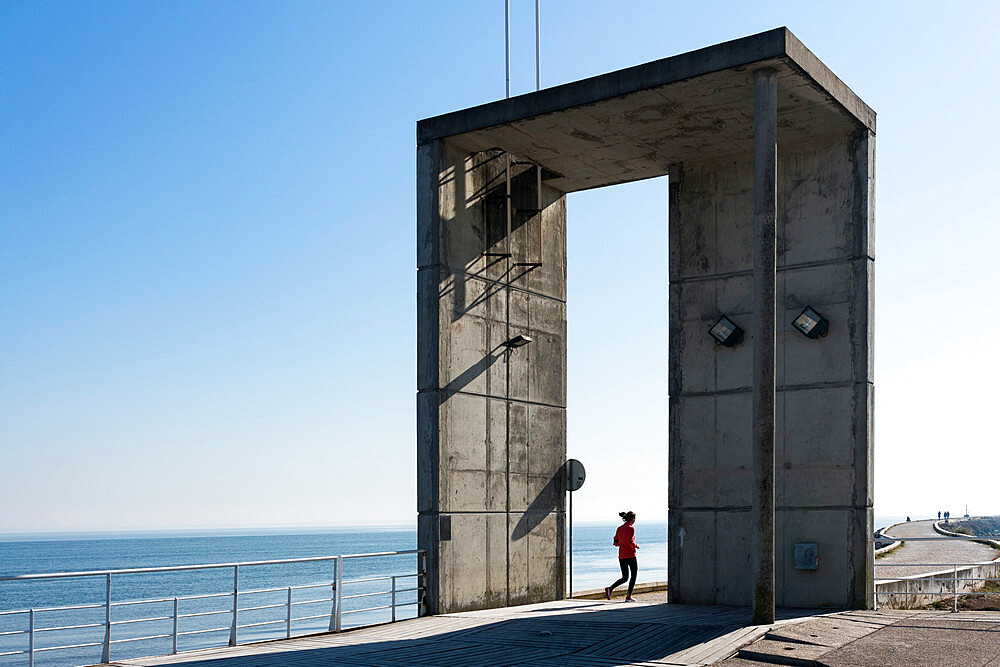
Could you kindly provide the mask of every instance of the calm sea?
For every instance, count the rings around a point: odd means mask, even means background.
[[[279,559],[416,549],[416,531],[411,528],[343,528],[300,534],[227,535],[223,534],[177,535],[149,534],[82,539],[8,539],[0,542],[0,575],[132,568]],[[112,621],[161,616],[160,620],[114,626],[112,640],[166,634],[172,632],[173,597],[220,594],[213,598],[179,601],[180,631],[207,631],[179,638],[179,651],[225,644],[229,631],[233,569],[121,575],[112,578],[112,601],[170,598],[167,602],[113,607]],[[293,635],[327,630],[331,608],[332,562],[240,568],[240,607],[257,606],[270,608],[241,612],[239,624],[282,622],[240,629],[239,641],[283,637],[287,587],[324,583],[323,587],[293,589],[294,617],[315,616],[293,623]],[[0,582],[0,611],[104,603],[105,579],[95,578]],[[573,590],[605,587],[619,576],[616,548],[611,545],[616,523],[575,525],[573,533]],[[641,522],[636,523],[640,582],[666,580],[666,522]],[[415,556],[345,560],[344,579],[356,579],[416,572]],[[104,623],[104,606],[95,608],[35,613],[36,628]],[[100,662],[101,647],[86,648],[36,652],[35,665],[59,667]],[[103,641],[102,627],[36,633],[35,648]],[[0,615],[0,653],[28,648],[26,635],[2,634],[27,629],[27,614]],[[169,653],[173,647],[169,638],[113,644],[112,659]],[[344,615],[343,627],[388,621],[388,609]],[[345,599],[344,611],[389,604],[388,594]],[[389,590],[388,581],[344,585],[344,596]],[[0,656],[0,665],[27,665],[26,655]],[[415,592],[398,593],[398,603],[416,601]],[[879,517],[875,526],[887,525],[906,517]],[[413,617],[416,607],[398,609],[397,618]],[[399,578],[398,588],[413,588],[414,578]],[[283,588],[271,593],[243,594],[245,590]]]
[[[411,528],[345,528],[305,534],[209,535],[184,536],[144,535],[107,537],[96,539],[24,539],[0,541],[0,574],[47,573],[266,560],[416,549],[416,531]],[[215,598],[179,601],[180,631],[209,631],[179,638],[179,651],[223,644],[227,641],[232,599],[233,569],[121,575],[112,578],[112,601],[170,598],[165,602],[113,607],[112,621],[160,616],[161,620],[113,626],[112,640],[172,633],[173,597],[223,593]],[[243,591],[332,582],[332,562],[298,564],[243,567],[239,572],[240,606],[276,606],[240,613],[240,625],[285,619],[288,590],[244,595]],[[102,603],[105,597],[105,579],[96,577],[0,583],[0,611]],[[618,577],[616,549],[610,544],[616,524],[587,524],[574,527],[574,589],[603,587]],[[36,665],[64,666],[99,663],[101,647],[37,651],[48,646],[102,642],[102,627],[36,633]],[[640,582],[666,579],[666,532],[664,523],[637,524],[637,538],[640,544]],[[293,606],[294,617],[315,616],[292,624],[295,635],[326,630],[329,625],[331,588],[293,589],[293,602],[321,601]],[[347,580],[416,572],[415,556],[345,560],[343,577]],[[35,627],[103,624],[105,611],[100,606],[84,610],[36,612]],[[1,633],[27,629],[27,614],[0,615],[0,653],[27,649],[27,636]],[[169,637],[112,645],[112,659],[169,653],[173,648]],[[239,641],[282,637],[287,629],[283,622],[239,630]],[[388,609],[344,615],[344,627],[390,620]],[[344,611],[389,604],[390,595],[345,599]],[[344,595],[374,593],[390,589],[389,581],[345,585]],[[0,656],[0,665],[27,665],[26,655]],[[413,617],[415,605],[397,610],[397,618]],[[397,602],[416,601],[414,592],[398,593]],[[415,578],[400,579],[398,589],[414,587]]]

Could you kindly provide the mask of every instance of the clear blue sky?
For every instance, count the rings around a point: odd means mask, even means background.
[[[415,120],[504,96],[503,1],[467,2],[44,2],[0,5],[0,532],[337,524],[364,521],[410,523],[415,517],[415,204]],[[1000,6],[993,3],[752,3],[582,2],[542,0],[542,86],[554,85],[786,25],[878,112],[877,206],[876,508],[882,514],[1000,510],[1000,438],[995,424],[1000,230],[994,195],[1000,177],[996,79]],[[625,505],[650,518],[666,514],[666,182],[659,180],[570,196],[569,448],[589,469],[588,486],[576,496],[579,519],[613,519]],[[514,94],[534,88],[533,0],[512,0]],[[610,324],[631,334],[612,351],[592,346],[584,333]]]

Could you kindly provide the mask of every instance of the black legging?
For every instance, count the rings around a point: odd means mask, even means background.
[[[619,559],[620,566],[622,574],[621,578],[611,585],[610,589],[613,591],[616,587],[628,581],[629,583],[627,596],[631,597],[637,576],[637,561],[636,557]]]

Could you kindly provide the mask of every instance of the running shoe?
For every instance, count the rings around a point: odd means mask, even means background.
[[[634,598],[633,598],[630,596],[625,598],[625,602],[635,602]]]

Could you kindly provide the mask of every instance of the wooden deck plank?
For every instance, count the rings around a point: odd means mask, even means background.
[[[216,648],[174,656],[120,661],[122,666],[184,665],[188,667],[262,667],[269,665],[312,667],[339,665],[391,667],[458,664],[485,667],[500,665],[522,665],[598,667],[655,667],[710,664],[725,659],[772,627],[806,620],[813,614],[828,616],[831,610],[782,610],[775,626],[748,626],[749,614],[746,608],[568,600],[556,602],[413,619],[335,634],[322,634],[227,648]],[[915,613],[843,612],[845,619],[875,626],[886,625]],[[986,621],[997,621],[998,613],[981,616]],[[962,617],[973,621],[971,613]]]

